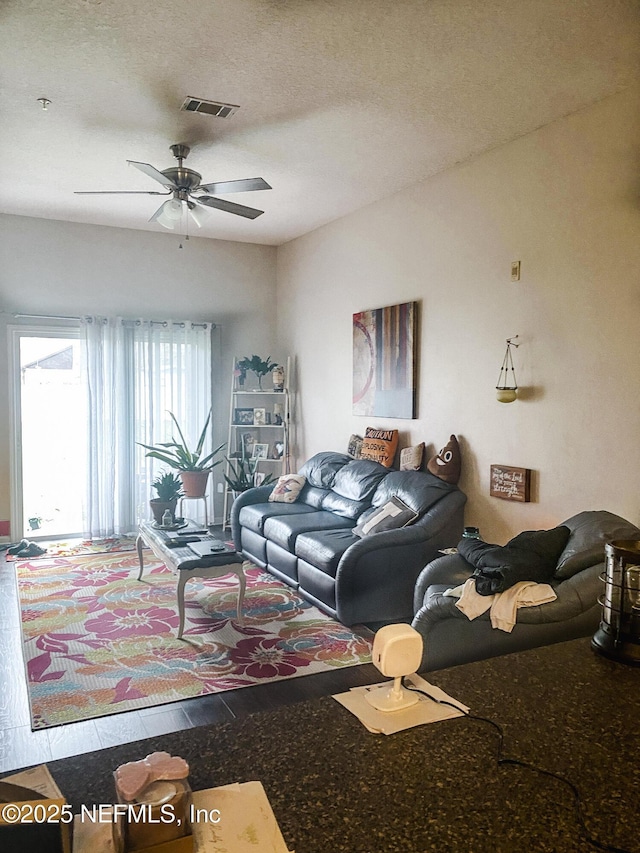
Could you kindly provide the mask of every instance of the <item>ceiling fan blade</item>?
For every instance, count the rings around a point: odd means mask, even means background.
[[[167,195],[171,195],[173,191],[169,189],[167,192],[155,191],[75,191],[74,194],[138,194],[157,195],[162,196]]]
[[[177,185],[169,179],[160,171],[150,164],[136,161],[127,160],[128,163],[162,184],[173,189],[177,189]]]
[[[263,214],[265,212],[260,210],[235,203],[226,200],[204,196],[193,199],[201,204],[251,219],[254,219]]]
[[[203,190],[214,195],[218,194],[262,190],[268,190],[273,188],[262,178],[258,177],[230,181],[214,182],[200,185],[196,190]]]

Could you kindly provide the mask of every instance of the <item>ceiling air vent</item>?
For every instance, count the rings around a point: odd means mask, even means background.
[[[181,110],[200,113],[222,118],[227,118],[233,115],[239,108],[240,106],[191,97],[187,97],[181,107]]]

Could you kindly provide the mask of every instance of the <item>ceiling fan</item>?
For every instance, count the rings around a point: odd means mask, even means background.
[[[183,144],[172,144],[170,149],[178,162],[178,166],[160,171],[150,164],[128,160],[127,162],[158,182],[166,188],[166,192],[158,191],[79,191],[74,194],[140,194],[172,196],[150,217],[149,222],[156,222],[170,230],[179,229],[183,214],[186,210],[197,226],[201,227],[205,220],[199,205],[224,211],[250,219],[254,219],[261,215],[264,211],[214,197],[220,194],[272,189],[270,185],[261,177],[218,182],[202,183],[202,176],[195,171],[183,166],[183,161],[189,154],[190,148]]]

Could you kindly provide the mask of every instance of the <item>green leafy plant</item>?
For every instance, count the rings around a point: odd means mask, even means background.
[[[178,499],[184,495],[181,480],[173,472],[165,472],[158,476],[151,485],[157,491],[157,500],[168,503]]]
[[[226,457],[226,460],[229,466],[230,475],[226,474],[224,476],[227,483],[233,492],[243,492],[254,486],[254,477],[259,460],[258,458],[254,459],[248,458],[244,452],[241,456],[234,459]],[[274,474],[268,473],[260,485],[268,485],[276,481]]]
[[[240,384],[244,383],[248,371],[254,372],[258,379],[259,388],[262,389],[262,378],[270,372],[277,366],[277,362],[272,362],[269,355],[264,361],[257,354],[252,356],[243,358],[237,361],[236,367],[238,372],[238,376]]]
[[[170,442],[159,443],[156,447],[137,442],[148,451],[145,455],[157,459],[175,469],[181,471],[197,471],[210,470],[224,460],[214,460],[216,455],[225,447],[224,443],[202,458],[202,453],[207,431],[211,418],[210,410],[195,449],[190,451],[179,424],[173,413],[169,412],[178,432],[179,442],[174,436]]]

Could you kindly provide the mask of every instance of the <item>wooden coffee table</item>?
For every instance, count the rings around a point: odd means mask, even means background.
[[[188,546],[172,548],[167,545],[171,538],[166,531],[157,527],[155,522],[145,521],[140,524],[136,545],[140,568],[137,580],[142,580],[144,567],[143,548],[146,544],[160,561],[178,574],[177,599],[180,620],[177,638],[182,639],[185,619],[184,594],[186,583],[192,578],[218,578],[231,573],[237,576],[239,583],[237,606],[237,622],[243,626],[243,602],[246,586],[242,557],[231,547],[225,545],[224,550],[198,557]],[[188,535],[192,532],[199,529],[195,522],[188,521],[187,526],[177,531],[180,535]],[[207,534],[200,534],[199,539],[204,543],[216,543],[220,541]]]

